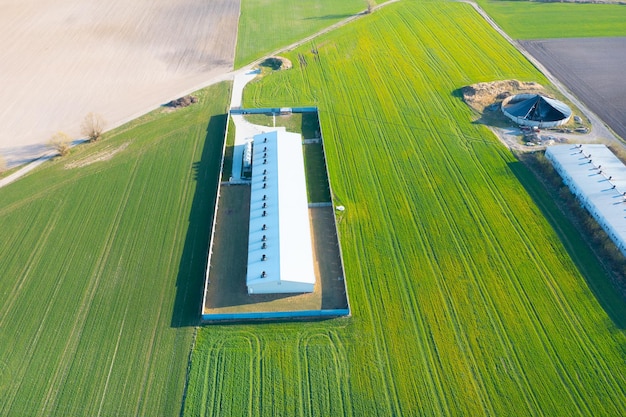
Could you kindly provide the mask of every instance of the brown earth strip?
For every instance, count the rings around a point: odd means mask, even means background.
[[[557,78],[620,136],[626,139],[626,84],[623,72],[626,67],[626,37],[620,38],[555,39],[549,40],[523,41],[519,43],[538,60]]]

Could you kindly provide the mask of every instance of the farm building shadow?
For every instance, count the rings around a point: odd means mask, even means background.
[[[206,263],[208,258],[208,250],[215,202],[219,177],[221,154],[228,114],[212,116],[206,130],[206,137],[200,160],[191,167],[195,172],[196,187],[191,209],[188,220],[188,228],[178,272],[176,284],[176,293],[171,322],[172,327],[196,326],[200,321],[200,311],[202,302]]]
[[[460,88],[454,89],[451,93],[452,96],[457,98],[464,102],[463,95],[463,89],[462,87]]]
[[[599,303],[615,325],[620,329],[626,329],[626,300],[621,296],[619,291],[610,280],[608,271],[597,258],[590,246],[588,241],[574,225],[561,211],[554,200],[545,187],[535,176],[531,170],[520,161],[509,163],[509,168],[521,183],[556,233],[571,258]]]

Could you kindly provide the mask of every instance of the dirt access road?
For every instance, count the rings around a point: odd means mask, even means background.
[[[165,102],[210,83],[215,78],[232,70],[234,58],[240,4],[240,0],[197,0],[175,1],[144,0],[6,0],[0,3],[0,104],[0,152],[12,166],[26,161],[45,150],[44,145],[55,131],[62,130],[74,137],[79,137],[81,121],[88,112],[100,113],[109,122],[108,127],[119,125]]]

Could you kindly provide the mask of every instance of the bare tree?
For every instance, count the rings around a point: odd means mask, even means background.
[[[101,115],[94,113],[90,113],[86,115],[81,127],[81,133],[86,136],[89,140],[93,142],[99,140],[101,137],[106,123],[105,122]]]
[[[71,139],[68,135],[63,132],[56,132],[51,138],[49,142],[50,146],[57,150],[60,156],[65,156],[69,154],[71,145]]]
[[[372,13],[373,10],[376,5],[375,1],[373,0],[366,0],[367,8],[366,10],[366,14],[368,14]]]

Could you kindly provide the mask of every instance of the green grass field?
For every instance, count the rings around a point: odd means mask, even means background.
[[[305,46],[288,56],[306,55],[307,65],[277,73],[247,88],[245,106],[319,104],[331,183],[337,203],[347,206],[338,223],[353,317],[322,322],[208,327],[200,329],[193,354],[184,415],[349,415],[468,415],[616,416],[626,414],[626,304],[609,285],[601,265],[588,254],[583,237],[573,230],[532,175],[483,126],[471,123],[472,113],[460,99],[459,88],[470,83],[512,78],[548,83],[522,56],[490,29],[468,4],[401,1]],[[309,52],[315,47],[319,52],[318,59]]]
[[[525,40],[534,39],[557,38],[610,37],[621,37],[626,36],[626,9],[623,5],[611,4],[546,3],[542,2],[485,0],[476,1],[512,38]]]
[[[331,198],[324,156],[323,144],[308,144],[303,146],[306,175],[308,200],[310,203],[331,202]]]
[[[277,49],[295,42],[320,30],[366,9],[366,0],[309,0],[305,1],[297,0],[242,0],[235,60],[235,68],[240,67]],[[385,1],[378,0],[378,4]]]
[[[311,112],[309,113],[293,113],[289,115],[276,115],[276,116],[257,114],[249,114],[245,116],[246,120],[251,123],[263,126],[280,126],[285,127],[287,131],[293,132],[301,134],[303,139],[311,139],[320,138],[318,114]]]
[[[0,190],[0,295],[0,416],[169,416],[180,415],[188,358],[200,309],[207,248],[226,118],[225,113],[230,87],[225,83],[199,92],[200,103],[171,113],[160,109],[112,132],[100,142],[77,147],[69,157],[47,163],[28,176]],[[114,149],[118,151],[110,160],[93,162]]]

